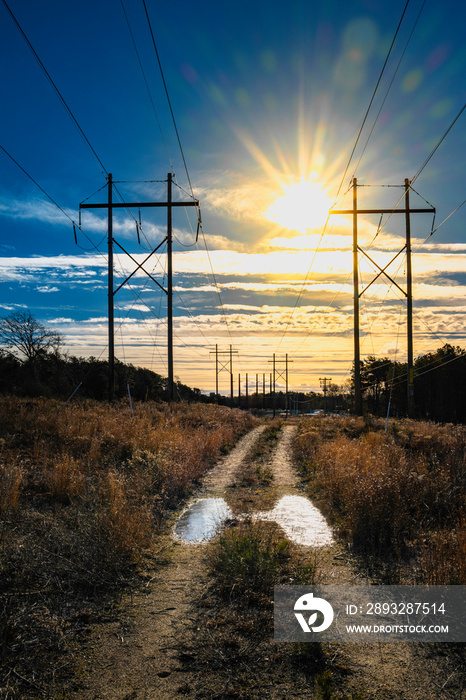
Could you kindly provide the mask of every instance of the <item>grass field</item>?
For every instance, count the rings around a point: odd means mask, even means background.
[[[2,396],[0,406],[0,697],[23,697],[27,689],[34,697],[36,684],[56,681],[62,673],[73,671],[72,664],[67,668],[66,651],[91,616],[110,608],[119,592],[137,576],[139,562],[150,553],[157,532],[163,528],[166,517],[192,490],[202,475],[256,421],[248,413],[212,405],[191,405],[135,404],[133,418],[126,404],[110,406],[95,402],[76,403],[59,412],[60,404],[52,400],[25,400]]]
[[[258,421],[247,412],[206,404],[135,404],[133,418],[126,403],[110,406],[96,402],[81,402],[61,408],[54,400],[2,397],[0,405],[0,698],[65,698],[71,681],[83,673],[75,650],[91,632],[91,626],[116,619],[123,593],[145,586],[147,570],[156,571],[164,564],[160,545],[172,515],[200,483],[204,473]],[[466,584],[466,428],[406,420],[390,421],[387,433],[383,420],[323,416],[301,419],[294,441],[294,456],[305,490],[332,522],[338,537],[338,557],[342,551],[374,582],[413,584]],[[284,651],[270,645],[273,585],[277,583],[308,583],[333,571],[332,560],[318,560],[288,541],[278,526],[248,519],[243,516],[271,506],[277,492],[270,460],[280,439],[281,421],[270,421],[239,468],[228,495],[234,512],[240,514],[207,549],[208,590],[199,592],[199,626],[206,634],[196,638],[193,654],[200,671],[208,667],[211,697],[224,697],[224,684],[235,677],[231,698],[260,697],[271,676],[284,688],[299,677],[303,689],[314,689],[315,698],[366,697],[355,687],[343,696],[344,672],[319,645],[295,646]],[[255,695],[251,694],[251,672],[256,680]]]
[[[445,584],[466,584],[466,428],[456,425],[444,425],[408,420],[391,421],[386,433],[384,421],[345,417],[305,418],[301,423],[295,445],[296,457],[310,494],[315,497],[336,526],[340,535],[354,551],[378,561],[390,583]]]

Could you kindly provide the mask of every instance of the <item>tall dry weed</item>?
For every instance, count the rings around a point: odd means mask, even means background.
[[[413,577],[415,581],[428,585],[465,585],[466,581],[466,523],[461,520],[453,530],[443,529],[437,532],[430,533],[428,537],[422,539],[419,546],[420,552]],[[405,577],[410,578],[409,571]]]
[[[344,419],[302,421],[296,442],[296,453],[314,494],[318,494],[343,536],[361,552],[397,559],[411,557],[414,569],[430,583],[436,578],[443,581],[457,578],[466,583],[466,571],[460,563],[464,553],[464,518],[466,483],[466,429],[461,426],[444,426],[409,420],[391,422],[386,434],[381,421],[374,421],[363,429],[352,420],[347,428]]]
[[[15,463],[5,464],[0,464],[0,516],[18,508],[24,477],[24,472],[21,466]]]
[[[149,509],[143,505],[131,501],[128,496],[123,477],[110,471],[106,475],[102,485],[100,494],[101,500],[101,505],[98,515],[98,521],[102,530],[101,535],[107,544],[110,553],[134,559],[149,542],[152,529],[152,524]]]
[[[82,610],[97,609],[102,596],[111,596],[118,587],[134,579],[137,567],[157,525],[162,527],[167,515],[194,486],[202,475],[220,455],[222,449],[231,447],[240,434],[253,425],[254,419],[246,413],[217,406],[193,405],[133,404],[134,419],[125,404],[111,405],[88,401],[69,404],[59,412],[60,404],[53,400],[0,397],[0,530],[1,534],[0,589],[0,689],[9,681],[4,669],[19,668],[28,677],[34,677],[39,646],[44,667],[51,671],[40,675],[43,680],[53,678],[55,664],[65,668],[57,653],[63,649],[59,636],[52,633],[59,619],[68,633]],[[40,622],[35,615],[38,595],[44,603]],[[56,696],[41,690],[40,696]],[[22,691],[25,686],[15,696],[26,697]]]
[[[74,498],[83,494],[84,488],[84,476],[79,462],[71,456],[66,455],[59,455],[53,462],[50,468],[44,472],[44,481],[48,488],[53,499],[60,502],[68,503]]]

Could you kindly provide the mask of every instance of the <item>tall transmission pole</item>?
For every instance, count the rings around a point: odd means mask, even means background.
[[[168,372],[168,397],[169,401],[173,401],[174,397],[174,382],[173,353],[173,290],[172,277],[173,273],[172,256],[172,173],[170,172],[167,177],[167,338]]]
[[[218,350],[218,343],[215,346],[215,351],[211,351],[211,354],[215,354],[216,378],[216,399],[218,403],[219,389],[219,375],[224,369],[230,374],[230,391],[231,405],[233,405],[233,354],[238,354],[238,351],[232,349],[232,345],[230,343],[229,350]],[[226,359],[222,358],[226,355]]]
[[[405,208],[379,209],[358,209],[357,194],[357,179],[353,177],[353,208],[346,210],[330,210],[329,214],[337,214],[352,215],[353,221],[353,277],[354,299],[354,372],[355,414],[362,415],[362,395],[361,386],[360,363],[359,299],[380,276],[384,276],[407,298],[407,336],[408,358],[408,415],[412,416],[414,412],[413,363],[412,291],[411,246],[410,215],[414,213],[426,213],[435,214],[435,208],[410,208],[409,199],[410,182],[406,178],[403,185],[405,192]],[[358,244],[358,237],[357,220],[358,214],[404,214],[406,223],[406,243],[383,269]],[[401,253],[406,250],[407,261],[407,290],[403,290],[386,272],[388,268]],[[379,272],[361,292],[359,289],[358,268],[359,258],[359,253],[363,254]]]
[[[327,393],[330,387],[331,379],[332,378],[323,377],[325,378],[319,378],[320,384],[324,394],[324,411],[326,414],[327,410]]]
[[[414,399],[414,386],[413,371],[414,367],[413,350],[413,311],[412,288],[412,272],[411,249],[410,205],[409,200],[410,183],[409,179],[405,179],[405,200],[406,222],[406,269],[407,279],[407,365],[408,379],[407,394],[408,416],[413,417],[415,412]]]
[[[359,322],[360,318],[359,309],[359,285],[358,272],[359,268],[358,259],[358,225],[357,216],[358,212],[357,205],[357,179],[353,178],[353,209],[352,213],[353,221],[353,307],[354,347],[354,381],[355,403],[355,413],[362,416],[362,401],[361,378],[360,355],[360,331]]]
[[[107,238],[108,250],[108,316],[109,382],[108,397],[111,403],[114,399],[114,296],[132,277],[139,270],[145,273],[167,296],[167,343],[168,365],[168,400],[174,400],[173,345],[173,291],[172,276],[173,272],[172,261],[172,207],[199,207],[199,200],[192,200],[184,202],[172,200],[172,174],[168,172],[167,181],[167,202],[127,202],[117,203],[113,202],[113,183],[112,174],[108,174],[108,199],[106,203],[91,204],[87,203],[81,203],[78,209],[108,209],[108,234]],[[167,207],[167,235],[159,245],[154,248],[141,264],[113,238],[113,210],[117,208],[131,209],[135,208],[139,209],[145,207],[149,208],[158,207]],[[162,286],[143,266],[165,242],[167,242],[167,290]],[[114,244],[136,264],[135,270],[114,290],[113,271],[113,258]]]
[[[288,360],[288,355],[286,352],[284,360],[280,360],[276,359],[275,353],[273,353],[273,359],[268,361],[273,363],[273,414],[275,417],[276,408],[275,401],[276,379],[285,379],[285,409],[286,417],[288,414],[288,366],[289,362],[293,362],[293,360]],[[277,368],[277,363],[282,363],[284,362],[286,366],[282,369]],[[271,386],[272,384],[272,374],[271,376]]]
[[[108,261],[108,321],[109,375],[108,398],[111,404],[114,400],[115,372],[114,353],[114,290],[113,271],[113,189],[112,174],[108,173],[108,228],[107,239]]]

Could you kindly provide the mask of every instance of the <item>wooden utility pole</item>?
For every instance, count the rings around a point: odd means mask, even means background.
[[[218,393],[219,395],[218,386],[218,344],[216,344],[215,347],[215,356],[216,376],[216,400],[218,404]]]
[[[174,396],[174,382],[173,353],[173,295],[172,274],[173,270],[172,261],[172,175],[170,171],[167,177],[167,269],[167,343],[168,365],[168,400],[173,402]]]
[[[327,392],[329,389],[331,381],[331,378],[323,377],[325,378],[319,378],[320,383],[324,394],[324,411],[326,414],[327,410]]]
[[[107,238],[108,260],[108,347],[108,354],[109,374],[108,399],[111,404],[114,400],[115,374],[114,349],[114,303],[113,298],[114,294],[113,290],[114,286],[113,277],[113,198],[113,189],[112,174],[108,174],[108,227]]]
[[[232,356],[233,352],[232,350],[232,346],[230,343],[230,390],[231,408],[233,408],[234,397],[233,395],[234,391],[233,386],[233,381]]]
[[[413,338],[412,315],[412,283],[410,213],[426,213],[435,214],[435,208],[410,208],[409,199],[410,182],[406,178],[404,184],[405,196],[405,208],[363,209],[358,209],[357,194],[357,179],[353,177],[353,208],[346,210],[330,210],[329,214],[336,214],[353,215],[353,277],[354,299],[354,378],[355,400],[355,414],[362,415],[362,400],[360,366],[359,309],[359,299],[382,274],[407,298],[408,373],[408,415],[414,414],[413,365]],[[383,269],[358,244],[357,218],[358,214],[377,214],[381,215],[404,214],[406,222],[406,243]],[[407,260],[407,291],[403,290],[386,272],[388,268],[401,253],[406,250]],[[379,271],[360,293],[358,274],[359,253],[363,254]]]
[[[410,210],[409,199],[410,183],[409,179],[405,179],[405,200],[406,222],[406,245],[407,289],[407,369],[408,375],[407,396],[408,416],[413,418],[415,410],[414,403],[413,356],[413,310],[412,287],[411,239],[410,218]]]
[[[275,393],[276,387],[276,377],[281,378],[285,380],[285,409],[286,417],[288,414],[288,365],[289,361],[287,352],[285,355],[285,360],[280,360],[276,359],[275,353],[273,353],[273,359],[268,361],[273,363],[273,414],[275,417],[276,407],[276,397]],[[276,367],[277,363],[281,362],[285,362],[285,368],[281,370]],[[271,386],[272,384],[272,374],[271,376]]]
[[[358,267],[358,239],[357,216],[358,212],[357,207],[357,179],[353,178],[353,209],[352,213],[353,221],[353,302],[354,316],[353,320],[354,332],[354,375],[355,411],[356,415],[362,415],[362,400],[361,379],[360,356],[360,338],[359,315],[359,290]]]
[[[229,346],[229,350],[222,351],[218,349],[217,343],[215,346],[215,351],[211,351],[211,354],[215,354],[216,378],[216,399],[218,403],[219,389],[219,375],[224,369],[230,374],[230,390],[231,406],[233,406],[233,364],[232,366],[233,354],[238,354],[238,351],[232,349],[232,345]],[[226,355],[226,359],[221,358]]]
[[[246,400],[246,409],[250,408],[249,407],[249,403],[248,388],[248,373],[246,373],[246,381],[245,394]]]
[[[288,415],[288,355],[286,352],[286,381],[285,402],[285,408],[286,418]]]
[[[168,172],[167,181],[167,202],[127,202],[117,203],[113,202],[113,183],[112,174],[108,174],[108,201],[104,203],[93,204],[81,203],[78,209],[108,209],[108,336],[109,358],[109,386],[108,395],[110,403],[114,398],[114,296],[129,280],[138,270],[142,271],[159,287],[167,294],[167,343],[168,365],[168,400],[174,399],[173,346],[173,288],[172,277],[173,273],[172,260],[172,207],[199,207],[199,200],[193,200],[182,202],[172,200],[172,174]],[[159,245],[154,248],[141,264],[113,238],[113,209],[118,208],[130,209],[135,208],[140,209],[145,207],[149,208],[158,207],[167,207],[167,235]],[[167,241],[167,290],[143,267],[147,261]],[[113,275],[113,258],[114,244],[137,265],[132,273],[114,290]]]

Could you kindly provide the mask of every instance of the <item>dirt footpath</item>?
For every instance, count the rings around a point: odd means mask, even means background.
[[[125,699],[152,700],[172,699],[187,688],[186,672],[181,667],[179,648],[181,640],[191,640],[194,635],[192,601],[198,598],[207,584],[204,560],[204,544],[178,544],[167,534],[155,562],[169,561],[154,573],[148,572],[147,593],[131,600],[123,599],[118,621],[105,623],[92,630],[82,658],[82,689],[72,696],[77,699],[96,700],[121,700]],[[219,462],[206,476],[202,490],[202,496],[219,496],[234,479],[236,471],[265,427],[260,425],[242,438],[230,454]]]
[[[78,689],[66,695],[76,700],[172,700],[178,697],[211,697],[202,692],[206,677],[214,672],[208,666],[199,671],[199,664],[189,663],[196,655],[198,612],[192,602],[201,600],[209,584],[205,562],[205,544],[176,543],[170,533],[163,538],[153,556],[155,570],[146,572],[146,591],[133,598],[123,597],[117,619],[89,627],[87,643],[80,647],[81,667]],[[335,680],[327,699],[345,698],[349,700],[432,700],[439,697],[464,700],[466,696],[464,672],[455,661],[454,655],[441,657],[432,646],[411,644],[377,644],[334,644],[327,647],[328,666]],[[244,463],[265,427],[261,426],[242,438],[234,450],[211,470],[204,480],[200,496],[228,498],[229,493],[248,490],[235,484],[235,474]],[[271,504],[285,495],[303,495],[292,461],[292,442],[296,426],[288,423],[282,429],[267,465],[273,475],[270,485]],[[371,583],[340,544],[315,549],[318,582],[323,584],[358,585]],[[323,698],[311,680],[289,685],[289,693],[275,683],[272,670],[266,698]],[[251,690],[255,682],[255,671],[251,668]]]

